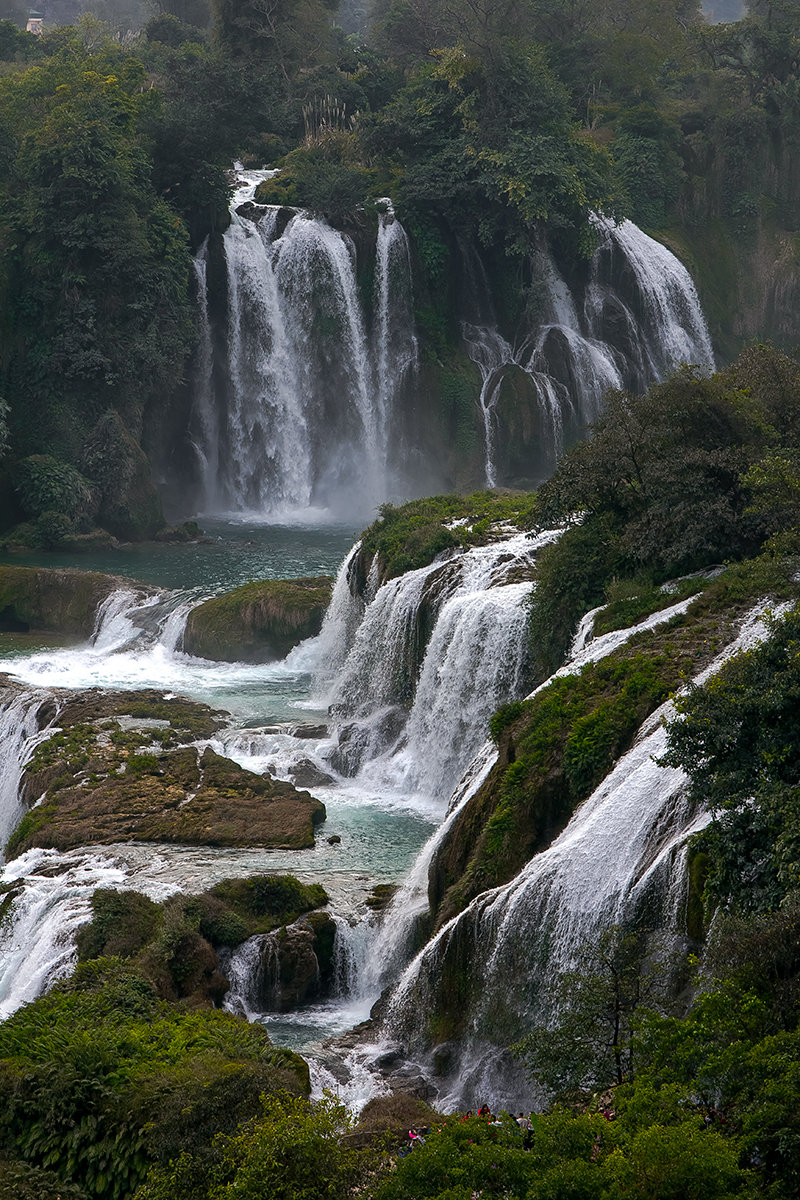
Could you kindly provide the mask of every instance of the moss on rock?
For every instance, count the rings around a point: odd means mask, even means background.
[[[86,638],[93,632],[98,608],[115,590],[130,583],[114,576],[68,568],[42,568],[0,565],[0,632],[46,631]]]
[[[177,698],[168,700],[154,692],[129,695],[91,693],[69,700],[58,714],[59,730],[35,750],[23,779],[23,799],[34,805],[8,840],[8,854],[17,854],[34,845],[65,850],[76,846],[138,840],[222,846],[262,846],[272,848],[304,848],[314,844],[314,826],[325,819],[325,805],[292,785],[250,772],[210,750],[184,744],[188,739],[210,736],[222,721],[206,706]]]
[[[356,567],[361,585],[374,558],[377,554],[381,581],[397,577],[405,572],[428,565],[441,553],[459,548],[485,544],[507,534],[507,530],[493,530],[492,526],[510,523],[522,529],[531,528],[534,497],[529,492],[483,491],[468,496],[440,495],[412,501],[397,508],[390,503],[381,506],[379,518],[362,533],[362,543]]]
[[[298,643],[319,633],[332,592],[333,580],[327,576],[286,580],[267,580],[251,582],[198,606],[189,615],[184,636],[184,648],[187,653],[216,661],[268,662],[283,658]]]
[[[336,926],[329,914],[319,909],[329,901],[321,885],[304,885],[292,876],[258,875],[246,878],[226,880],[200,895],[177,894],[158,904],[138,892],[98,889],[91,898],[92,920],[79,931],[77,942],[80,962],[112,956],[131,960],[136,970],[147,979],[162,999],[183,1000],[198,1008],[221,1003],[229,985],[220,968],[217,952],[221,947],[233,948],[253,935],[277,933],[280,963],[280,990],[283,1009],[325,992],[332,980]]]

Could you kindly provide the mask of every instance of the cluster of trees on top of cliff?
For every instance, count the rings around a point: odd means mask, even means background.
[[[447,258],[441,228],[476,239],[508,262],[522,264],[543,225],[565,255],[582,256],[591,250],[590,209],[633,218],[650,228],[709,214],[746,227],[765,207],[796,223],[799,7],[795,0],[752,4],[748,18],[734,25],[706,26],[694,0],[637,0],[623,9],[600,0],[376,0],[367,36],[345,36],[329,0],[153,0],[150,8],[104,0],[87,13],[87,0],[50,0],[45,21],[79,20],[35,38],[10,20],[0,21],[0,311],[0,433],[7,452],[0,490],[8,522],[27,519],[44,545],[99,523],[122,537],[151,536],[161,517],[142,447],[166,440],[194,340],[191,250],[227,222],[228,168],[233,156],[284,165],[264,199],[304,204],[336,220],[366,219],[371,199],[390,193],[414,236],[422,295],[439,295]],[[421,328],[434,342],[446,318],[434,302]],[[526,291],[522,267],[508,304],[524,310]],[[126,27],[152,14],[139,33]],[[4,15],[20,16],[9,0]]]

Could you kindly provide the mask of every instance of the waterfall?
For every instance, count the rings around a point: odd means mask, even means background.
[[[526,600],[531,584],[509,581],[521,572],[531,575],[538,550],[559,535],[548,531],[536,537],[523,534],[439,560],[383,583],[365,605],[352,647],[329,694],[330,710],[337,726],[332,763],[341,774],[354,775],[364,768],[364,778],[374,785],[415,789],[445,802],[484,734],[489,717],[497,706],[524,690]],[[479,689],[473,685],[477,674],[483,680]]]
[[[262,234],[258,225],[234,212],[224,242],[228,281],[229,328],[228,343],[230,385],[223,442],[227,452],[224,462],[220,462],[218,486],[220,498],[231,507],[256,510],[306,508],[310,503],[313,483],[309,433],[303,401],[305,381],[300,374],[276,276],[274,251],[269,240],[270,227]]]
[[[219,436],[212,381],[213,363],[212,337],[208,303],[208,237],[203,242],[193,263],[198,315],[198,335],[193,374],[193,402],[189,424],[189,434],[192,447],[197,458],[201,495],[205,506],[212,504],[218,469]]]
[[[228,980],[230,985],[223,1004],[225,1010],[251,1020],[269,1007],[279,989],[279,961],[276,940],[273,934],[257,934],[247,939],[233,950],[220,950],[218,956],[221,971]]]
[[[374,331],[378,406],[383,427],[388,430],[394,401],[407,376],[418,366],[418,348],[413,319],[413,298],[411,290],[411,264],[409,243],[405,231],[395,215],[391,199],[385,198],[379,202],[384,208],[379,217],[376,252],[374,295],[375,326]]]
[[[601,237],[601,243],[592,260],[591,284],[587,292],[586,316],[592,333],[600,339],[607,333],[605,303],[622,307],[638,336],[631,339],[638,348],[637,366],[645,375],[643,386],[664,378],[683,361],[713,371],[714,359],[708,330],[692,279],[683,264],[662,244],[651,238],[628,219],[617,226],[602,217],[595,217],[594,224]],[[629,298],[630,309],[623,308]]]
[[[382,916],[377,932],[371,940],[359,980],[359,989],[374,998],[391,981],[397,978],[409,959],[415,926],[428,912],[428,878],[430,866],[457,816],[477,792],[497,760],[497,748],[487,740],[474,758],[451,798],[446,817],[424,845],[413,866]]]
[[[69,973],[76,962],[75,937],[78,929],[91,918],[91,896],[98,887],[120,887],[125,879],[122,870],[107,857],[77,852],[61,855],[54,851],[33,849],[7,865],[3,873],[3,883],[9,887],[13,906],[0,925],[0,1019],[8,1016],[23,1004],[35,999],[58,979]]]
[[[479,401],[484,430],[486,487],[494,488],[497,484],[497,466],[495,460],[495,432],[493,422],[493,414],[503,379],[504,368],[518,362],[513,349],[494,326],[477,326],[465,322],[462,327],[462,336],[470,358],[478,367],[481,377],[481,389]]]
[[[364,515],[389,494],[408,494],[421,476],[434,480],[440,469],[436,453],[419,441],[413,381],[418,365],[410,243],[388,197],[378,202],[377,233],[344,234],[310,212],[253,203],[257,185],[275,172],[239,172],[228,231],[202,248],[195,263],[198,297],[198,337],[189,435],[196,454],[205,509],[256,513],[275,519],[325,509],[343,516]],[[486,486],[549,475],[562,452],[599,415],[603,393],[612,386],[644,390],[684,360],[710,369],[714,361],[707,329],[690,276],[671,252],[627,221],[618,226],[598,215],[591,218],[600,242],[591,262],[563,277],[544,239],[530,258],[530,269],[542,303],[538,319],[524,318],[515,334],[499,327],[484,266],[472,245],[462,243],[462,343],[480,373],[479,411],[484,447]],[[364,285],[374,261],[371,293]],[[353,478],[360,480],[360,495],[354,497]]]
[[[37,745],[49,736],[49,721],[41,720],[46,706],[52,707],[51,720],[55,715],[55,707],[47,693],[26,691],[13,687],[5,687],[0,694],[0,852],[4,848],[11,834],[26,811],[20,796],[20,787],[23,771]]]
[[[345,515],[367,512],[388,493],[391,435],[398,395],[418,359],[412,305],[410,252],[407,237],[388,200],[381,203],[375,247],[375,277],[371,311],[363,307],[356,272],[356,253],[353,239],[308,212],[253,204],[256,186],[275,172],[240,172],[231,210],[231,224],[221,239],[226,281],[226,326],[215,340],[214,329],[220,322],[219,303],[208,302],[208,249],[199,255],[195,267],[200,295],[198,321],[200,328],[191,432],[203,473],[203,501],[206,508],[253,512],[278,518],[324,507]],[[352,479],[362,480],[361,495],[353,497]],[[225,361],[215,364],[214,354],[223,354]]]
[[[504,388],[514,369],[528,377],[529,394],[525,404],[537,412],[540,429],[539,459],[528,470],[543,476],[551,472],[566,443],[578,437],[600,415],[602,398],[607,389],[628,387],[641,391],[665,377],[683,361],[713,370],[714,360],[708,331],[691,277],[673,253],[626,220],[619,227],[602,217],[591,218],[600,240],[588,269],[588,278],[568,286],[546,244],[541,243],[532,259],[532,271],[542,288],[543,308],[537,325],[523,328],[519,344],[512,345],[500,332],[491,304],[488,280],[476,253],[463,251],[469,291],[479,292],[476,309],[462,323],[462,343],[481,374],[480,408],[484,435],[486,485],[493,488],[509,474],[502,461],[512,453],[515,430]]]
[[[373,758],[399,733],[404,721],[404,707],[410,707],[421,656],[420,607],[428,579],[443,574],[443,564],[435,562],[383,584],[365,611],[349,653],[330,696],[330,709],[340,730],[338,753],[338,768],[350,774],[365,760]],[[349,738],[345,744],[344,729]]]
[[[109,595],[98,608],[93,635],[87,644],[55,651],[47,650],[5,661],[5,669],[16,678],[34,686],[73,688],[105,687],[110,688],[168,687],[185,686],[201,677],[195,662],[178,651],[189,610],[200,602],[197,595],[185,592],[159,593],[123,586]]]
[[[533,585],[527,582],[453,596],[443,605],[425,655],[411,711],[404,733],[405,745],[391,764],[409,790],[443,798],[448,797],[472,758],[477,741],[488,728],[489,719],[501,704],[524,692],[525,644],[528,613],[526,603]]]
[[[524,1035],[533,1023],[551,1020],[552,981],[563,971],[574,967],[582,947],[595,942],[601,931],[615,925],[627,926],[646,901],[660,909],[661,925],[675,940],[680,906],[675,896],[681,884],[673,882],[685,861],[681,850],[687,838],[709,820],[707,813],[695,811],[684,798],[685,777],[681,771],[658,766],[655,760],[666,748],[665,720],[675,713],[669,701],[647,719],[635,743],[575,813],[564,831],[549,847],[534,857],[510,883],[482,894],[440,930],[407,968],[394,993],[383,1025],[388,1036],[402,1042],[410,1054],[424,1058],[429,1048],[418,1012],[434,1013],[447,973],[459,972],[465,1008],[459,1015],[464,1028],[456,1061],[443,1085],[445,1107],[473,1104],[479,1093],[492,1096],[496,1105],[518,1105],[531,1086],[503,1055],[503,1048]],[[765,636],[762,608],[750,614],[735,642],[695,681],[702,684],[727,658]]]

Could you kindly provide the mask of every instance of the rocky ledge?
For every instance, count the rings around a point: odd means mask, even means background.
[[[2,565],[0,569],[0,632],[21,632],[36,631],[53,632],[87,639],[93,632],[99,607],[108,597],[120,588],[138,589],[139,585],[116,576],[70,568],[45,568]],[[154,590],[143,588],[148,593]]]
[[[298,643],[319,633],[324,615],[331,598],[333,580],[327,576],[251,582],[200,605],[189,614],[184,636],[184,648],[187,653],[216,661],[260,663],[282,659]]]
[[[10,838],[6,853],[12,857],[34,846],[66,850],[79,846],[136,840],[205,845],[301,849],[314,845],[314,827],[326,818],[324,804],[291,784],[254,774],[196,742],[210,737],[224,722],[222,715],[199,703],[150,691],[129,693],[54,694],[52,705],[45,702],[40,710],[40,722],[53,725],[54,733],[37,747],[24,773],[22,796],[31,807]]]

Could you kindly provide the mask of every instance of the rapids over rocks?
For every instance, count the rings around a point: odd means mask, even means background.
[[[437,484],[437,449],[421,441],[416,384],[422,372],[414,324],[413,247],[387,200],[374,231],[369,294],[358,271],[364,245],[312,214],[251,203],[264,172],[241,172],[228,232],[202,248],[196,262],[199,326],[190,432],[197,508],[273,524],[286,567],[265,570],[258,547],[212,582],[205,574],[216,547],[202,548],[189,581],[176,550],[173,576],[114,565],[115,572],[148,579],[117,590],[100,605],[91,641],[80,646],[6,651],[0,695],[0,827],[5,841],[23,814],[20,786],[26,764],[40,742],[58,730],[58,713],[69,696],[86,689],[164,689],[227,710],[230,720],[203,743],[241,766],[310,788],[328,810],[313,849],[282,851],[131,843],[60,852],[33,848],[6,866],[0,949],[0,1014],[10,1014],[72,968],[75,932],[88,918],[95,888],[136,889],[157,900],[256,872],[283,872],[325,886],[337,931],[326,996],[291,1012],[280,982],[280,938],[257,934],[227,955],[228,1008],[267,1025],[275,1040],[310,1055],[316,1087],[332,1084],[355,1108],[388,1086],[378,1067],[386,1058],[403,1063],[405,1085],[437,1092],[444,1107],[470,1102],[489,1087],[496,1103],[522,1103],[521,1082],[499,1052],[533,1013],[541,1016],[541,980],[570,963],[576,945],[612,910],[623,921],[645,894],[658,893],[665,936],[675,936],[685,835],[705,817],[685,809],[679,773],[662,771],[650,759],[663,736],[657,715],[560,836],[508,885],[478,897],[429,941],[428,874],[436,855],[493,767],[498,751],[486,738],[492,713],[531,690],[526,628],[538,552],[559,535],[493,527],[488,543],[450,552],[389,580],[357,543],[343,559],[322,631],[276,663],[252,665],[194,659],[181,648],[187,613],[205,598],[259,574],[305,576],[333,572],[353,537],[334,521],[353,517],[353,479],[361,480],[357,509]],[[483,265],[473,249],[461,249],[461,346],[480,378],[481,481],[493,487],[515,477],[514,453],[531,459],[530,476],[541,478],[594,417],[607,387],[643,388],[683,360],[710,369],[714,357],[690,277],[671,254],[628,222],[616,228],[598,217],[599,246],[581,277],[566,282],[545,243],[536,264],[543,299],[538,323],[512,340],[498,326]],[[419,1013],[437,1009],[437,987],[453,955],[481,981],[463,1012],[461,1042],[433,1061],[434,1040]],[[364,1020],[384,992],[368,1041],[323,1048],[321,1042]],[[615,648],[630,630],[578,646],[569,671]],[[515,433],[511,393],[534,413],[524,437]],[[382,913],[366,903],[378,883],[397,887]],[[624,848],[611,871],[592,851],[606,842]]]

